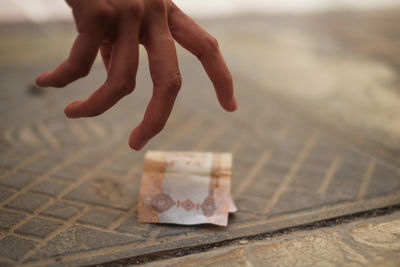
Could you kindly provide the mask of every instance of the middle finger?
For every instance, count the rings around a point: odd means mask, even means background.
[[[112,48],[112,51],[107,68],[107,81],[99,88],[86,100],[72,102],[66,107],[65,112],[67,116],[75,118],[80,117],[85,117],[96,116],[103,113],[110,108],[122,98],[132,92],[135,86],[135,80],[138,66],[139,44],[139,33],[140,23],[143,13],[143,7],[139,5],[140,1],[125,1],[131,5],[120,11],[121,15],[117,30],[117,36]]]

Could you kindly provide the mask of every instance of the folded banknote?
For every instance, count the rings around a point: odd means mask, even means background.
[[[231,179],[232,157],[230,153],[175,152],[150,151],[145,154],[144,166],[139,198],[138,220],[141,222],[166,223],[188,225],[203,224],[207,223],[223,226],[227,226],[229,213],[238,211],[231,197]]]

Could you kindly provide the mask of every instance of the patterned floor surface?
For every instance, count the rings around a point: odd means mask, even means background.
[[[2,35],[7,37],[11,56],[3,54],[0,69],[0,148],[0,265],[95,264],[180,248],[208,244],[238,237],[249,236],[297,225],[400,203],[400,163],[393,153],[384,149],[376,150],[350,129],[344,130],[307,109],[307,103],[294,104],[290,98],[282,97],[268,90],[247,75],[249,69],[241,69],[235,60],[232,50],[227,49],[228,62],[233,61],[233,70],[240,109],[229,115],[219,107],[209,82],[198,63],[185,53],[179,55],[184,85],[166,129],[150,143],[146,149],[169,150],[227,151],[234,153],[233,195],[240,212],[230,217],[229,227],[156,225],[137,223],[137,201],[144,151],[139,153],[130,150],[127,144],[130,131],[140,120],[152,90],[143,55],[136,91],[111,110],[98,118],[71,120],[65,118],[62,111],[65,104],[70,100],[87,96],[91,90],[100,84],[104,74],[99,64],[89,77],[62,90],[36,89],[30,82],[37,73],[56,62],[57,56],[47,56],[33,35],[47,36],[58,27],[43,30],[31,25],[2,26]],[[62,41],[47,37],[48,53],[52,55],[55,46]],[[31,41],[34,47],[23,57],[20,43]],[[27,33],[18,40],[18,33]],[[70,32],[57,34],[65,37]]]

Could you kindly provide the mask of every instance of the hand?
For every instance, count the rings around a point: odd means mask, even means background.
[[[107,78],[104,84],[90,95],[89,99],[75,101],[66,106],[65,113],[68,117],[73,118],[97,116],[109,109],[123,97],[131,93],[135,87],[135,81],[138,65],[139,42],[147,49],[151,76],[154,85],[152,97],[145,112],[143,120],[132,132],[129,139],[129,144],[132,149],[139,150],[143,148],[149,140],[162,130],[170,114],[181,85],[181,78],[177,60],[174,39],[182,46],[193,54],[200,60],[215,88],[219,102],[226,111],[233,111],[238,107],[233,93],[233,85],[230,73],[219,50],[217,41],[190,18],[186,15],[169,0],[66,0],[72,11],[76,23],[78,34],[69,55],[68,59],[61,63],[55,70],[43,73],[37,77],[36,82],[40,87],[63,87],[74,81],[87,75],[97,55],[99,48],[107,71]]]

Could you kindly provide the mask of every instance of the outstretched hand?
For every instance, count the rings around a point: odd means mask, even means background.
[[[109,109],[123,97],[131,93],[135,87],[135,81],[138,65],[139,43],[145,45],[148,55],[151,77],[154,85],[152,97],[145,112],[143,120],[132,132],[129,139],[129,144],[132,149],[139,150],[143,148],[149,140],[161,131],[165,125],[173,107],[177,95],[181,86],[181,78],[177,60],[174,39],[199,59],[212,82],[215,88],[219,102],[226,111],[234,111],[237,107],[233,91],[233,85],[231,76],[218,47],[217,41],[190,18],[186,15],[169,0],[66,0],[72,10],[78,31],[78,35],[70,52],[68,59],[61,63],[55,70],[42,73],[37,77],[36,82],[40,87],[63,87],[74,81],[87,75],[90,71],[99,49],[107,72],[107,78],[104,84],[90,95],[88,99],[75,101],[66,106],[65,113],[68,117],[73,118],[97,116]]]

